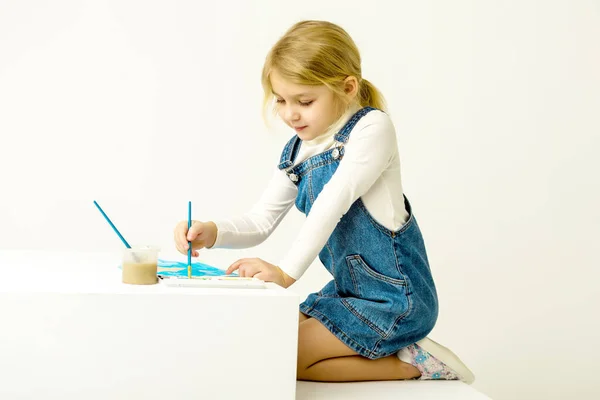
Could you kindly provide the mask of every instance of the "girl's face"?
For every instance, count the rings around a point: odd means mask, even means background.
[[[308,86],[295,84],[284,80],[275,69],[271,74],[270,80],[274,95],[277,101],[277,108],[278,114],[285,123],[293,129],[302,140],[311,140],[324,133],[341,115],[341,110],[332,91],[327,87],[323,85],[319,86]]]

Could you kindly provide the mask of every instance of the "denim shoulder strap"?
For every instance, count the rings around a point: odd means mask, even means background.
[[[296,135],[291,138],[285,146],[282,152],[279,165],[278,166],[279,169],[285,169],[291,167],[297,155],[301,142],[300,138]]]
[[[344,126],[335,136],[335,142],[346,143],[348,140],[350,133],[358,121],[365,115],[371,111],[376,110],[376,108],[368,106],[361,109],[356,112],[349,120]]]

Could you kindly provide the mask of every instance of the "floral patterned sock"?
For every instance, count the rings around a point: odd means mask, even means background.
[[[423,349],[418,344],[414,343],[401,350],[398,354],[399,359],[416,367],[421,372],[421,377],[417,379],[426,380],[458,380],[459,376],[445,364]]]

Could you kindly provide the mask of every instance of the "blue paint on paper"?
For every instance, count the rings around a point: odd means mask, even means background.
[[[158,262],[158,274],[165,276],[187,277],[187,262],[168,261],[159,259]],[[199,262],[192,262],[191,266],[192,268],[192,275],[196,277],[201,276],[218,276],[225,275],[225,270],[206,264]]]
[[[170,261],[166,260],[158,259],[158,275],[166,277],[183,277],[187,278],[187,262]],[[191,266],[192,268],[192,276],[196,277],[207,276],[220,276],[225,275],[225,270],[206,264],[199,262],[192,262]],[[237,272],[233,272],[230,276],[237,276]],[[122,268],[120,264],[118,268]]]

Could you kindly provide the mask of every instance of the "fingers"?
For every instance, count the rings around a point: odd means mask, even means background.
[[[243,261],[239,268],[239,277],[252,277],[261,272],[264,267],[255,259],[251,259]]]
[[[193,241],[199,236],[203,233],[204,224],[198,221],[194,221],[193,220],[192,225],[187,233],[187,236],[186,241]]]
[[[239,270],[239,276],[242,277],[252,277],[257,273],[259,272],[258,267],[257,269],[254,265],[250,264],[243,263],[240,267]]]
[[[174,236],[175,246],[178,251],[183,254],[187,254],[188,248],[189,247],[188,242],[191,242],[198,238],[202,234],[204,230],[204,224],[199,221],[192,221],[192,226],[188,229],[188,221],[184,220],[178,223],[174,231]],[[199,252],[193,250],[192,255],[195,257],[199,256]],[[201,242],[199,243],[194,243],[194,247],[203,247]]]
[[[261,271],[261,267],[259,263],[254,259],[241,259],[233,263],[226,271],[226,275],[230,274],[236,270],[240,270],[238,273],[240,277],[252,277]]]
[[[245,259],[241,259],[239,260],[238,260],[229,266],[227,270],[226,269],[226,274],[228,275],[237,270],[240,266],[244,260]]]

